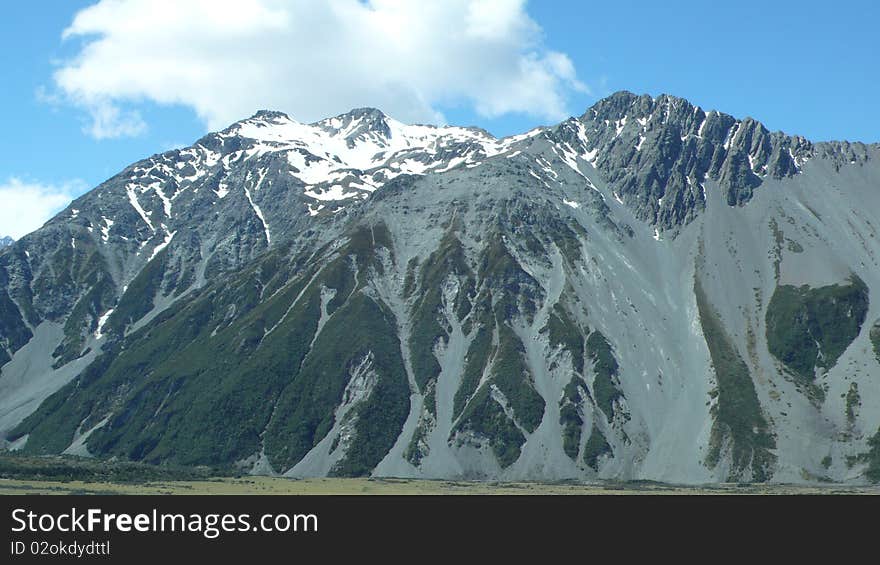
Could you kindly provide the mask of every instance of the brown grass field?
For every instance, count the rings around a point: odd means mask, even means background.
[[[455,481],[365,478],[334,478],[292,479],[268,477],[248,477],[244,478],[220,478],[200,480],[174,480],[134,483],[15,479],[0,479],[0,495],[17,494],[78,494],[87,495],[110,494],[140,495],[157,494],[230,495],[253,494],[280,495],[707,495],[763,495],[880,494],[880,487],[869,487],[834,485],[819,485],[815,486],[759,484],[749,485],[726,484],[706,486],[682,486],[653,483],[558,483]]]
[[[429,480],[394,478],[322,478],[294,479],[278,477],[231,476],[221,470],[199,467],[158,466],[127,461],[105,460],[67,456],[32,456],[0,451],[0,495],[21,494],[80,494],[87,495],[110,494],[139,495],[168,494],[219,495],[262,494],[273,495],[616,495],[725,495],[732,494],[759,495],[828,494],[880,494],[880,485],[868,486],[845,485],[816,481],[808,485],[764,484],[673,485],[647,481],[545,482],[510,482],[467,480]]]

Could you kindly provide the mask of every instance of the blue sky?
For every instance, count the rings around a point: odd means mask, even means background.
[[[126,0],[120,3],[91,0],[47,0],[5,4],[0,22],[0,55],[3,71],[0,112],[7,133],[0,140],[0,232],[18,237],[38,226],[69,200],[139,159],[194,140],[264,107],[279,109],[304,122],[372,104],[405,121],[436,121],[484,127],[496,135],[510,134],[579,114],[601,97],[617,90],[680,95],[704,107],[761,120],[768,127],[811,138],[880,141],[880,62],[876,28],[880,13],[877,2],[761,1],[709,2],[445,0],[428,9],[424,1],[401,5],[391,0],[314,2],[191,0]]]

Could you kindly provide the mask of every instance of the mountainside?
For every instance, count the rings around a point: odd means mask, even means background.
[[[34,454],[65,453],[188,465],[205,464],[287,476],[354,475],[525,479],[616,478],[698,483],[724,481],[880,481],[880,270],[876,218],[880,216],[880,146],[841,142],[819,143],[768,131],[759,122],[701,110],[680,98],[617,93],[558,125],[499,140],[480,129],[405,125],[369,108],[307,125],[266,110],[184,148],[141,160],[81,197],[42,228],[0,251],[0,431],[7,447]]]
[[[15,242],[14,241],[11,237],[7,236],[3,236],[5,237],[0,237],[0,248],[2,248],[10,245]]]

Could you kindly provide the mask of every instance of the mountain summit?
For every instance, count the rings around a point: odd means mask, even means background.
[[[183,148],[140,160],[84,195],[41,228],[0,252],[0,431],[8,448],[36,454],[62,453],[237,469],[256,474],[528,479],[645,479],[687,483],[723,481],[880,481],[880,316],[874,298],[880,287],[876,217],[880,215],[880,147],[847,142],[813,143],[668,96],[650,97],[621,91],[560,124],[498,139],[479,129],[404,124],[368,108],[305,125],[280,112],[262,111]]]

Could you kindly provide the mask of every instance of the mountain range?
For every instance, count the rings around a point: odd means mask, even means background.
[[[563,123],[500,139],[480,129],[403,124],[369,107],[307,125],[278,112],[263,111],[192,144],[138,161],[79,198],[41,228],[0,250],[0,433],[6,448],[32,454],[65,454],[179,465],[204,465],[256,474],[554,480],[609,478],[695,483],[747,481],[864,483],[880,481],[880,278],[876,217],[880,219],[880,144],[813,141],[767,130],[760,122],[702,109],[681,98],[618,92]]]

